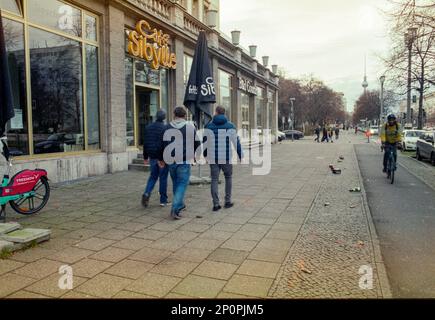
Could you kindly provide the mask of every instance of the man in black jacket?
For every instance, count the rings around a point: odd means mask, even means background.
[[[142,199],[142,205],[147,208],[149,199],[157,180],[159,180],[160,206],[164,207],[164,206],[168,205],[167,187],[168,173],[169,173],[168,166],[159,167],[159,159],[163,141],[162,140],[163,133],[166,128],[164,121],[166,117],[166,114],[164,110],[159,110],[156,114],[156,121],[145,128],[144,133],[143,153],[145,165],[150,164],[150,174]]]

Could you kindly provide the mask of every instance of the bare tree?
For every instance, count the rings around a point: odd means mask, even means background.
[[[391,23],[390,30],[390,35],[392,42],[392,46],[390,54],[388,58],[384,60],[389,81],[389,85],[396,93],[404,95],[410,93],[407,86],[408,76],[408,55],[410,54],[412,67],[410,71],[411,84],[411,88],[417,91],[419,95],[418,126],[420,130],[423,126],[423,117],[424,95],[431,87],[435,85],[435,0],[389,0],[393,5],[393,9],[387,13]]]

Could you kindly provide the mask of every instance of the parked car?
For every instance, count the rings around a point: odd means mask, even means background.
[[[414,151],[416,150],[416,145],[417,141],[420,137],[426,133],[426,131],[422,130],[404,130],[403,133],[403,139],[402,144],[400,149],[403,151],[411,150]]]
[[[34,153],[36,154],[49,153],[64,152],[64,145],[76,145],[76,138],[74,134],[68,133],[56,133],[49,136],[46,140],[36,143],[34,149]]]
[[[277,131],[278,141],[281,142],[281,141],[286,139],[286,135],[285,133],[281,131]]]
[[[293,136],[293,138],[296,140],[302,139],[304,136],[304,135],[301,131],[293,130],[287,130],[283,132],[285,133],[286,139],[292,139],[292,134]]]
[[[371,125],[370,130],[371,135],[377,135],[379,134],[379,130],[378,126],[372,126]]]
[[[435,135],[435,131],[431,131],[433,132],[427,132],[420,137],[417,141],[416,152],[417,159],[420,161],[424,159],[426,159],[430,160],[431,164],[435,166],[435,150],[434,143]]]

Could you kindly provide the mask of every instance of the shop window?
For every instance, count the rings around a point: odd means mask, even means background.
[[[82,29],[81,10],[62,2],[55,0],[27,0],[27,6],[29,18],[31,22],[43,25],[49,28],[53,28],[78,37],[82,37]]]
[[[135,146],[134,129],[134,94],[133,79],[134,81],[133,72],[133,59],[126,56],[125,61],[125,74],[126,80],[125,78],[126,94],[126,134],[127,146]]]
[[[32,103],[34,154],[80,151],[84,149],[84,137],[83,98],[82,81],[83,77],[82,70],[82,43],[44,31],[30,27],[29,32]]]
[[[242,92],[241,97],[241,101],[242,121],[242,126],[243,132],[242,139],[245,140],[249,140],[250,133],[249,132],[250,128],[249,117],[249,100],[250,100],[248,95]]]
[[[135,63],[135,78],[136,82],[140,82],[145,84],[149,84],[157,86],[160,86],[160,72],[157,70],[151,68],[146,62],[137,60]]]
[[[88,149],[97,150],[100,148],[100,129],[99,106],[99,83],[98,54],[98,48],[91,45],[86,45],[86,69],[87,115],[88,143]]]
[[[193,57],[189,55],[185,54],[184,53],[183,61],[183,65],[184,87],[185,91],[189,79],[190,73],[192,67],[193,61]],[[192,114],[188,109],[187,111],[187,120],[192,121],[193,118]]]
[[[256,106],[257,125],[257,129],[262,129],[263,127],[264,120],[263,119],[263,115],[265,108],[265,102],[264,89],[260,88],[262,87],[257,87],[257,92],[256,101],[257,99]]]
[[[7,19],[3,18],[4,30],[6,46],[13,96],[15,117],[8,122],[7,127],[8,144],[12,155],[14,156],[27,155],[29,151],[28,130],[26,96],[26,82],[24,40],[24,29],[23,24]]]
[[[22,15],[22,8],[21,1],[19,0],[0,0],[0,9],[19,15]]]
[[[97,21],[96,17],[88,16],[90,15],[85,15],[85,36],[87,40],[96,41],[97,41]]]
[[[219,70],[219,104],[225,108],[228,119],[231,119],[232,96],[232,75],[228,73],[221,70]]]

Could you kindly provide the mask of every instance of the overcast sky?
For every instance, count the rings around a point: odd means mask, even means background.
[[[246,48],[252,44],[258,45],[257,58],[260,62],[263,55],[270,56],[270,65],[277,64],[286,71],[288,76],[298,78],[311,74],[320,79],[337,91],[344,92],[347,102],[348,111],[353,110],[354,103],[362,91],[361,85],[364,73],[364,55],[367,54],[367,72],[370,90],[379,87],[378,79],[382,72],[382,67],[377,56],[384,54],[388,48],[388,39],[386,35],[387,25],[384,20],[381,10],[386,8],[387,0],[266,0],[221,0],[221,24],[220,29],[229,36],[231,31],[236,29],[241,31],[241,45]]]

